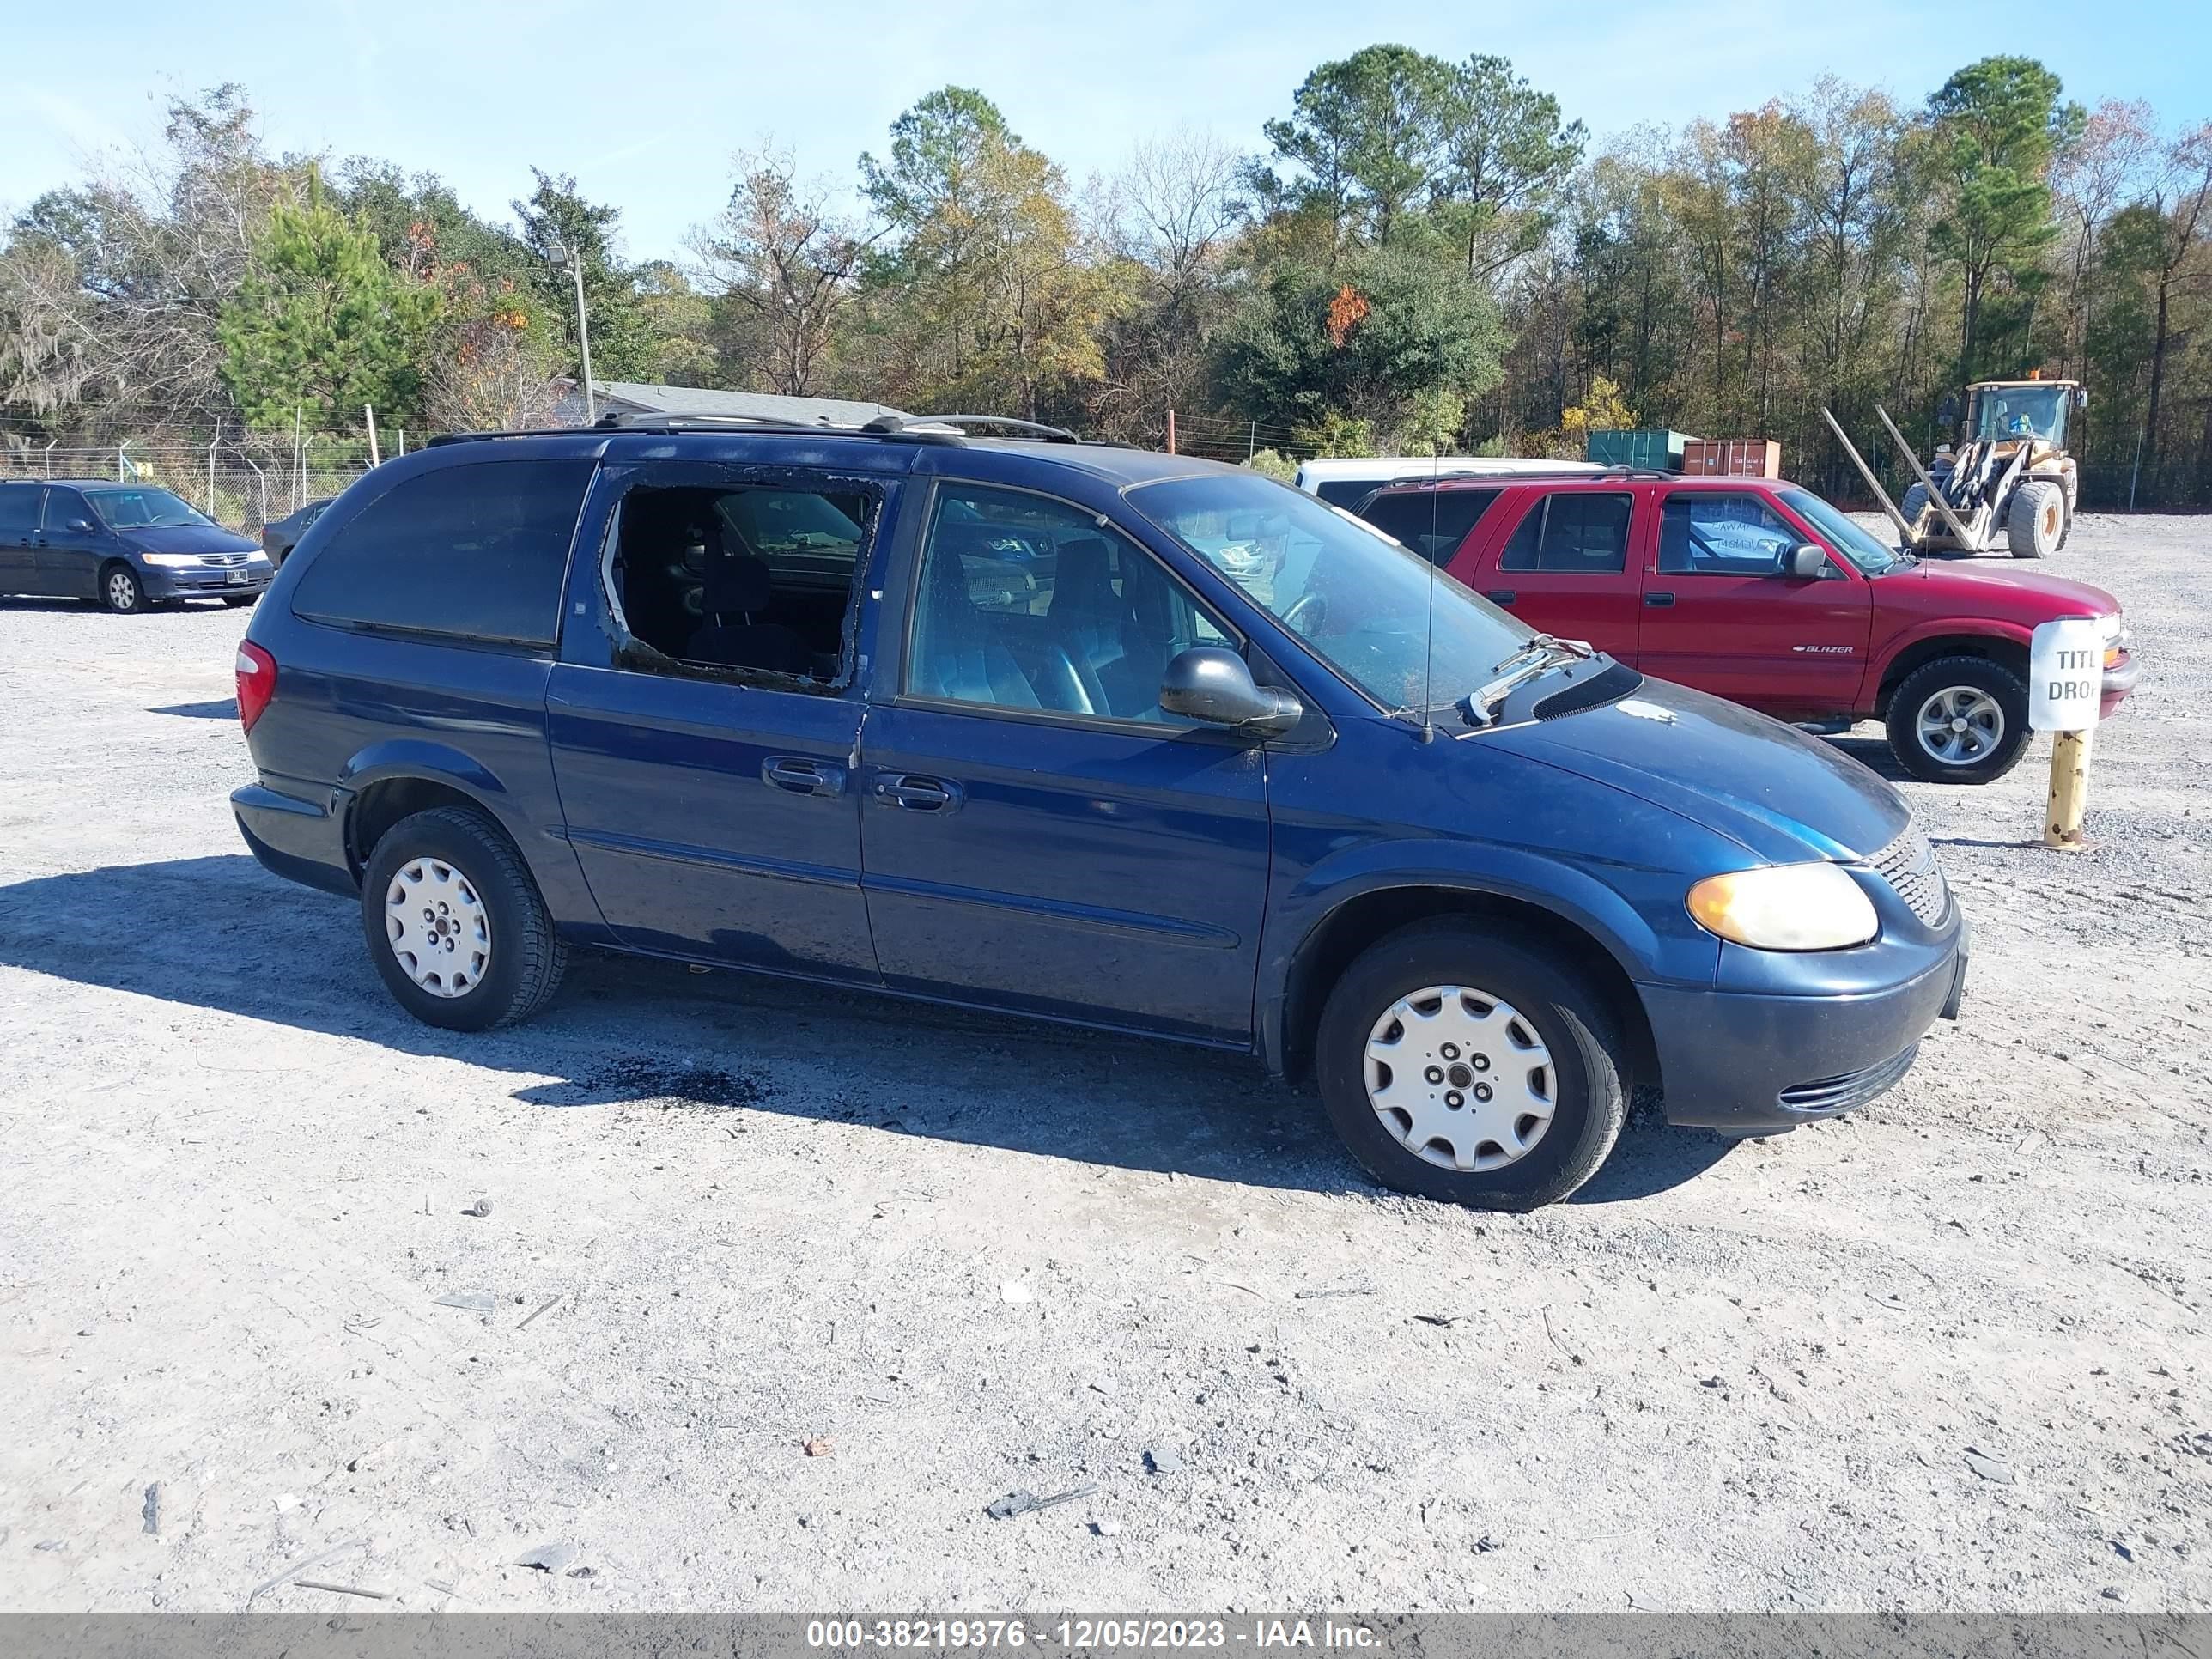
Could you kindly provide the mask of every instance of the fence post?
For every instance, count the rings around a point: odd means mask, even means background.
[[[365,404],[364,409],[366,418],[371,469],[380,465],[376,425],[373,405]]]

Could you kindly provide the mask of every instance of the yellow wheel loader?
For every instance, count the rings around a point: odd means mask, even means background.
[[[1978,382],[1968,387],[1965,436],[1960,444],[1940,446],[1930,466],[1923,469],[1885,410],[1875,411],[1917,478],[1893,505],[1832,417],[1829,422],[1899,529],[1902,545],[1916,553],[1948,550],[1978,554],[1996,550],[2001,538],[2013,556],[2040,558],[2062,548],[2070,531],[2079,495],[2078,468],[2068,447],[2069,419],[2087,402],[2086,391],[2078,381],[2034,380]],[[1939,417],[1948,426],[1954,417],[1954,406],[1948,400]]]

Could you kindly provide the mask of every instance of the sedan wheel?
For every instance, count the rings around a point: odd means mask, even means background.
[[[1450,985],[1422,988],[1396,1000],[1375,1023],[1365,1048],[1368,1101],[1387,1131],[1410,1153],[1447,1170],[1486,1172],[1516,1163],[1537,1146],[1550,1126],[1554,1109],[1553,1068],[1549,1051],[1532,1025],[1509,1003],[1481,989]]]
[[[415,986],[435,997],[461,997],[481,984],[491,964],[492,937],[489,911],[467,878],[451,865],[431,858],[418,858],[402,866],[392,877],[386,895],[385,918],[393,958]]]
[[[1916,717],[1915,728],[1923,748],[1938,764],[1960,769],[1979,764],[1996,753],[2002,745],[2007,727],[2005,714],[1996,699],[1985,690],[1969,686],[1954,686],[1938,690],[1923,702]]]

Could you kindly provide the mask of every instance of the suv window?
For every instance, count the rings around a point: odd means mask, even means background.
[[[557,639],[561,593],[571,540],[594,463],[577,460],[479,461],[448,465],[402,481],[361,509],[325,541],[294,592],[294,614],[312,620],[544,646]]]
[[[1589,574],[1621,573],[1625,568],[1633,497],[1629,493],[1558,491],[1544,495],[1530,507],[1500,557],[1500,570]]]
[[[1361,515],[1402,544],[1438,565],[1447,564],[1465,538],[1503,492],[1498,489],[1440,489],[1376,495]]]
[[[1790,550],[1802,540],[1801,534],[1756,495],[1702,492],[1670,495],[1663,504],[1658,565],[1661,573],[1751,576],[1775,575],[1783,570]]]
[[[1317,483],[1315,493],[1317,498],[1327,504],[1340,507],[1348,512],[1355,512],[1368,495],[1391,480],[1382,477],[1330,479]]]
[[[1189,723],[1159,708],[1158,696],[1166,665],[1178,653],[1196,645],[1228,643],[1230,638],[1156,558],[1088,510],[1046,497],[955,484],[940,489],[923,559],[906,669],[907,692],[929,698],[1180,726]]]
[[[0,534],[27,535],[38,528],[42,485],[0,484]]]

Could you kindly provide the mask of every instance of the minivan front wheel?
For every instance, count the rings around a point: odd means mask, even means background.
[[[565,969],[566,951],[528,871],[499,829],[475,811],[441,807],[404,817],[377,841],[363,875],[363,932],[371,957],[395,999],[420,1020],[447,1029],[478,1031],[529,1018],[550,999]]]
[[[1585,1183],[1612,1151],[1626,1115],[1622,1050],[1609,1006],[1577,976],[1519,940],[1499,938],[1468,923],[1444,921],[1412,926],[1378,941],[1351,965],[1329,996],[1317,1035],[1315,1067],[1326,1111],[1349,1150],[1380,1182],[1401,1191],[1476,1207],[1526,1210],[1563,1199]]]
[[[127,564],[115,562],[105,568],[100,574],[100,601],[108,611],[117,614],[137,614],[148,607],[143,586],[135,571]]]

